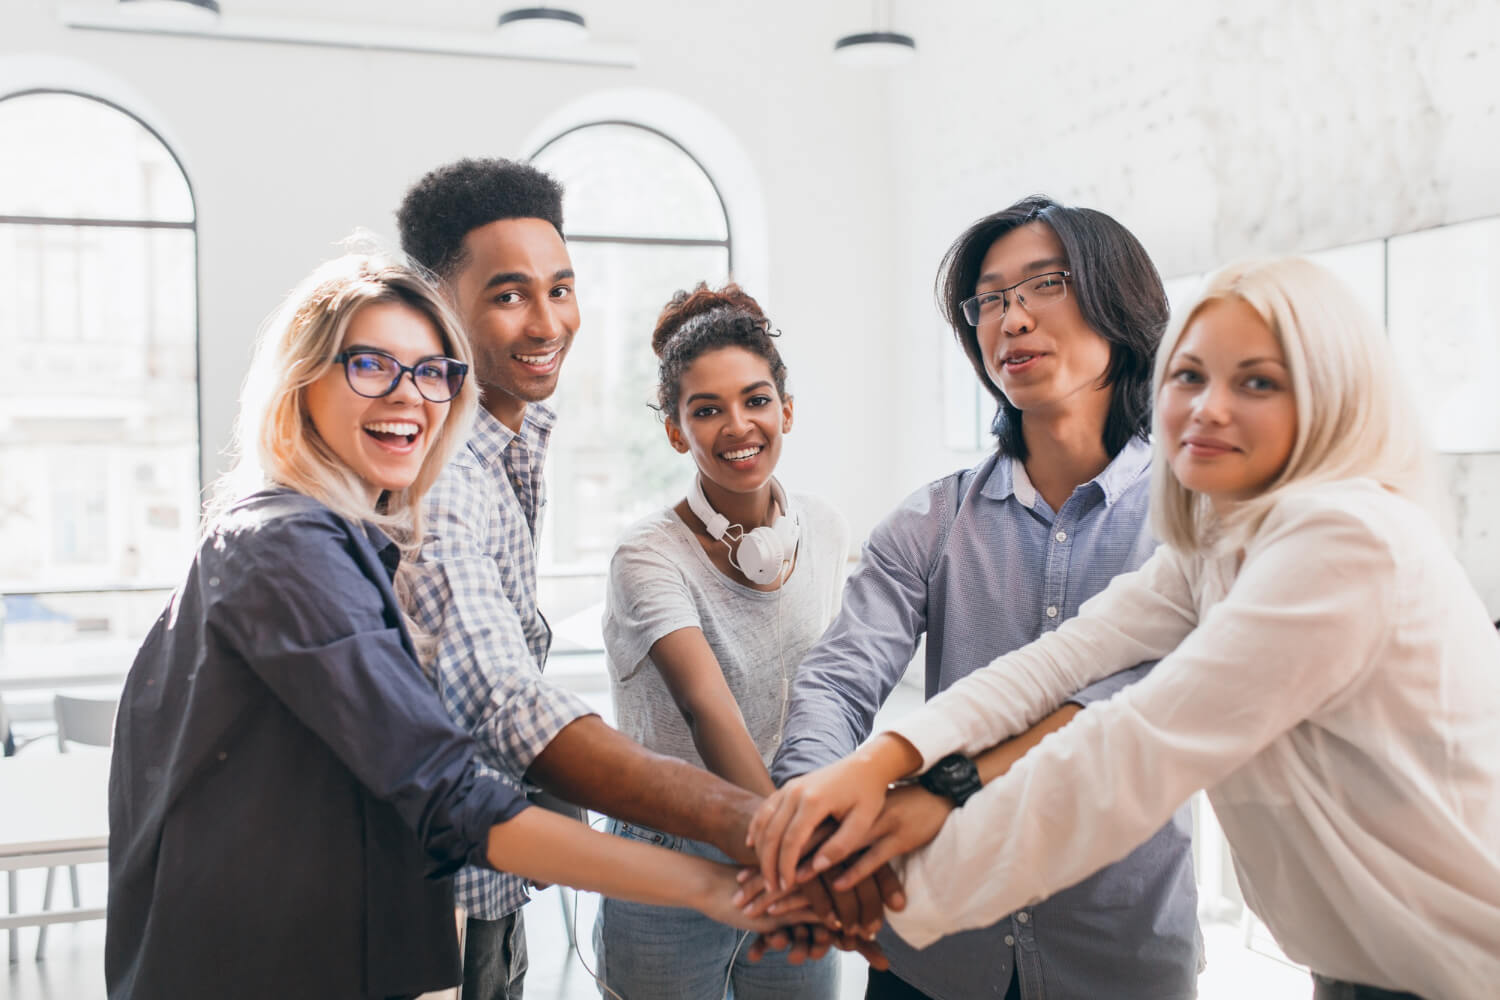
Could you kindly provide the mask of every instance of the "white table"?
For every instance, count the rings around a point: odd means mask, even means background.
[[[12,645],[0,652],[0,691],[30,691],[92,686],[121,686],[139,648],[140,639],[106,639],[81,641],[44,646]]]
[[[107,860],[109,751],[84,749],[58,755],[28,754],[0,759],[0,870],[12,873],[25,868],[42,868]],[[17,928],[104,918],[104,907],[0,913],[0,929],[8,929],[10,961],[18,961]],[[18,907],[13,875],[9,887],[9,911]]]

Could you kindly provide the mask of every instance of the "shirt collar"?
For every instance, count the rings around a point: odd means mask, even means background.
[[[480,407],[467,446],[487,468],[500,464],[507,448],[518,436],[533,450],[544,449],[556,420],[556,412],[544,403],[534,402],[527,405],[520,432],[513,431],[485,408]]]
[[[369,522],[362,522],[367,539],[375,550],[378,558],[393,580],[400,563],[401,553],[398,545],[379,527]]]
[[[1111,505],[1125,493],[1150,467],[1151,447],[1138,437],[1132,437],[1110,463],[1086,485],[1094,485],[1102,492],[1106,505]],[[988,498],[1000,500],[1013,496],[1026,508],[1031,509],[1035,505],[1038,495],[1025,470],[1023,463],[1013,457],[1001,456],[996,460],[981,493]]]

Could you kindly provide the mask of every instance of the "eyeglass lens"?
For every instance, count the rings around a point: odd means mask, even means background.
[[[1019,302],[1023,308],[1029,310],[1066,297],[1066,275],[1061,272],[1052,272],[1032,277],[1009,289],[989,292],[982,292],[962,302],[965,317],[971,325],[998,321],[1007,313],[1012,301]]]
[[[352,389],[361,395],[374,398],[386,395],[393,391],[403,374],[409,371],[420,394],[431,402],[446,402],[454,398],[460,390],[467,367],[442,357],[425,359],[410,367],[401,365],[397,360],[386,355],[372,352],[353,352],[348,355],[346,365],[347,376]]]

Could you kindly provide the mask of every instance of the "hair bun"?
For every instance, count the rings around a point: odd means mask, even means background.
[[[746,314],[769,324],[757,301],[732,281],[717,289],[710,289],[705,282],[699,282],[692,291],[678,290],[661,312],[652,335],[652,349],[659,359],[675,334],[691,320],[719,309],[725,309]]]

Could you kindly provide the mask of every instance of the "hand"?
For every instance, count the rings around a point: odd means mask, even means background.
[[[791,781],[763,802],[750,823],[746,844],[755,848],[765,880],[777,894],[796,884],[798,863],[820,823],[829,818],[841,821],[838,830],[818,848],[808,873],[821,873],[865,843],[867,832],[884,803],[887,779],[877,764],[856,755]]]
[[[759,961],[767,952],[787,950],[787,964],[798,965],[805,961],[822,959],[837,940],[827,927],[821,924],[805,924],[786,927],[766,934],[759,934],[751,944],[745,955],[752,961]]]
[[[870,829],[870,844],[833,882],[834,890],[842,890],[883,871],[895,878],[887,863],[894,858],[926,845],[936,836],[954,808],[951,800],[934,794],[919,786],[913,785],[893,789],[888,793],[884,807]]]
[[[783,897],[777,912],[751,915],[735,902],[740,896],[742,891],[736,878],[737,870],[733,867],[703,860],[699,866],[703,880],[690,896],[692,906],[715,921],[742,929],[767,934],[791,925],[819,923],[821,919],[809,906],[806,898],[799,892]]]
[[[758,961],[768,952],[789,949],[787,960],[790,964],[797,964],[806,959],[816,960],[824,956],[831,946],[844,951],[855,951],[863,955],[872,967],[882,970],[889,969],[889,962],[880,946],[872,940],[849,934],[835,936],[819,924],[803,927],[787,928],[756,937],[746,954],[751,961]],[[805,943],[797,938],[797,932],[806,930],[811,944]]]

